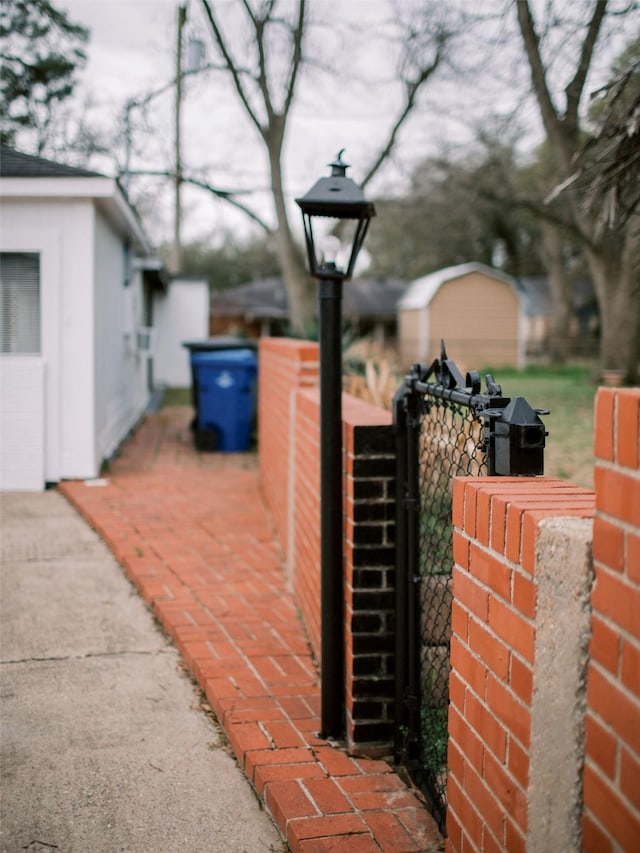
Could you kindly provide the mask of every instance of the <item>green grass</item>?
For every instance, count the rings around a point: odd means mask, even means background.
[[[489,372],[502,387],[504,395],[524,397],[532,407],[550,410],[551,414],[541,416],[548,433],[545,451],[545,475],[566,479],[577,485],[593,489],[593,461],[594,398],[598,387],[593,382],[591,369],[587,367],[571,366],[560,368],[540,367],[536,366],[521,371],[500,369],[493,373],[490,369],[482,371],[482,376]]]
[[[447,763],[448,729],[448,707],[421,707],[422,766],[432,772],[434,780],[442,777],[446,769]]]
[[[164,392],[162,404],[164,407],[179,406],[187,406],[192,405],[191,392],[191,388],[183,388],[177,387],[175,388],[166,388]]]

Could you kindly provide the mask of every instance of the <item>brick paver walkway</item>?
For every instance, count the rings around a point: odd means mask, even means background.
[[[194,450],[188,425],[193,412],[187,408],[167,408],[148,417],[111,466],[106,485],[66,482],[59,488],[104,539],[176,644],[214,709],[239,762],[293,851],[367,853],[375,851],[436,851],[442,847],[436,824],[413,792],[384,761],[352,757],[319,737],[319,678],[285,578],[278,543],[260,492],[255,458],[248,454],[205,454]]]

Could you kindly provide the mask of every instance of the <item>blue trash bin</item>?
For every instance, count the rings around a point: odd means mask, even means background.
[[[254,350],[246,348],[223,351],[204,351],[191,353],[191,362],[195,377],[197,400],[194,439],[197,448],[201,450],[215,450],[223,452],[243,452],[250,448],[256,405],[257,358]]]

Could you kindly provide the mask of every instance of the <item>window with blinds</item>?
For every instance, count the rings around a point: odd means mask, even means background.
[[[38,253],[0,252],[0,353],[39,355],[41,351],[40,268],[40,257]]]

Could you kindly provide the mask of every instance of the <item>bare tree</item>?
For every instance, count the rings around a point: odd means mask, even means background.
[[[200,0],[216,47],[240,104],[262,143],[268,159],[270,192],[273,199],[276,224],[273,230],[288,298],[291,324],[294,331],[303,334],[308,331],[314,316],[314,293],[288,219],[283,177],[283,151],[288,121],[294,105],[302,67],[308,61],[306,46],[309,28],[307,0],[283,3],[276,0],[242,1],[241,6],[252,37],[241,48],[224,31],[221,15],[208,0]],[[431,25],[426,29],[409,34],[400,70],[404,94],[396,116],[391,120],[388,138],[382,141],[364,180],[368,184],[394,150],[400,129],[415,108],[419,91],[439,67],[452,34],[448,27]]]
[[[276,223],[275,234],[283,276],[288,295],[291,324],[296,331],[303,333],[313,315],[312,295],[288,220],[283,186],[282,153],[288,119],[294,100],[303,53],[306,18],[306,0],[298,0],[295,16],[288,20],[276,15],[277,0],[268,0],[259,4],[255,11],[247,0],[243,0],[243,7],[254,38],[254,57],[232,55],[231,43],[226,38],[220,21],[208,0],[201,0],[217,47],[245,112],[254,126],[267,151],[270,174],[270,186],[275,208]],[[274,30],[286,36],[287,57],[284,63],[281,52],[277,62],[289,66],[278,93],[274,80],[270,38]],[[280,38],[280,52],[284,46]]]
[[[620,221],[605,229],[601,228],[599,212],[585,205],[577,187],[571,187],[566,193],[574,224],[583,246],[598,299],[601,318],[600,368],[622,369],[628,382],[637,382],[640,357],[640,234],[630,221]],[[544,57],[543,40],[537,29],[533,11],[528,0],[516,2],[517,18],[525,55],[529,66],[532,86],[557,172],[557,182],[566,181],[575,171],[575,158],[581,147],[583,129],[581,125],[581,109],[587,79],[608,14],[614,14],[607,0],[584,3],[583,9],[588,15],[570,77],[562,96],[562,107],[556,104],[552,92],[557,87]],[[566,44],[563,56],[567,58],[568,52]]]

